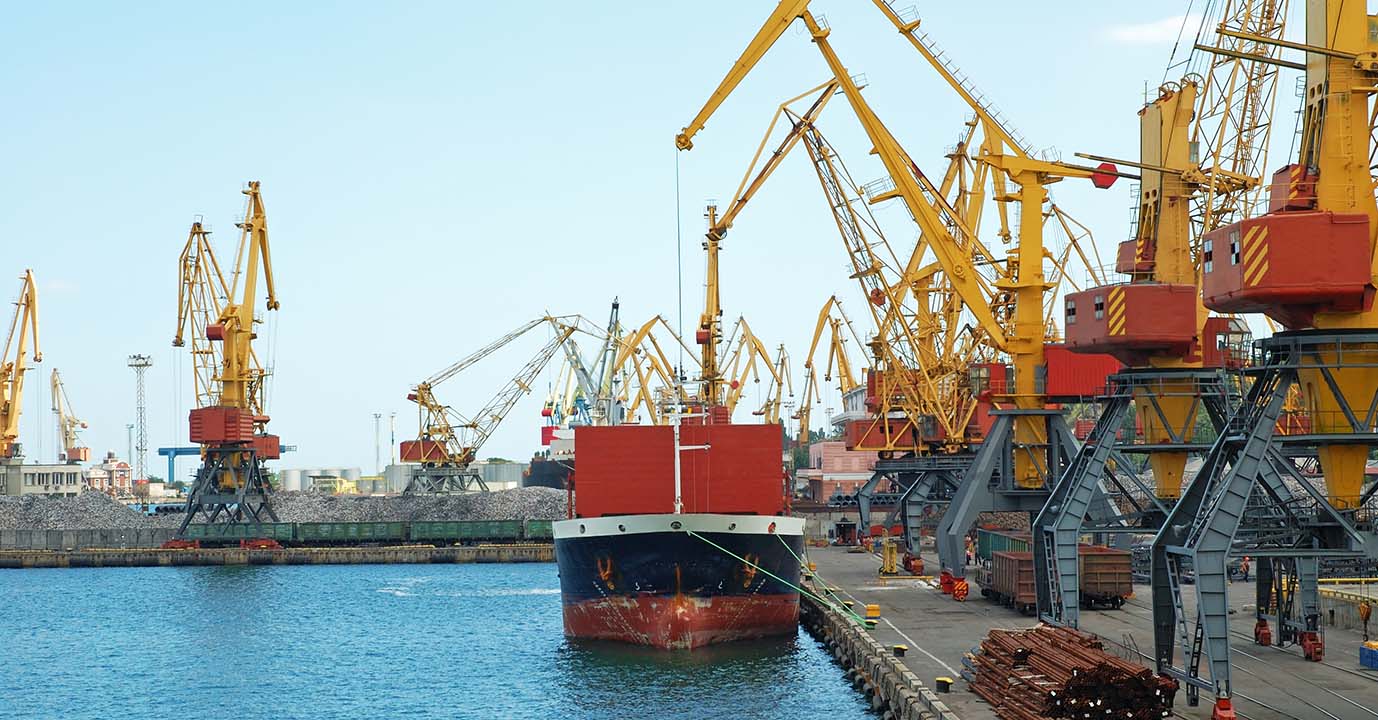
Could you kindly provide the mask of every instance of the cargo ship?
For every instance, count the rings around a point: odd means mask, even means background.
[[[559,460],[537,455],[532,458],[528,468],[523,474],[521,482],[521,487],[544,487],[565,490],[569,478],[573,473],[573,459]]]
[[[804,519],[787,516],[780,425],[731,424],[723,414],[710,412],[719,422],[686,417],[680,425],[580,427],[575,430],[580,463],[573,479],[571,518],[553,523],[553,535],[562,593],[564,631],[570,637],[617,641],[668,649],[688,649],[716,643],[796,633],[799,614],[800,559],[803,555]]]

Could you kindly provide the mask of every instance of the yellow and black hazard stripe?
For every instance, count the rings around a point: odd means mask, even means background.
[[[1267,273],[1269,268],[1269,255],[1267,241],[1268,229],[1266,225],[1260,224],[1250,228],[1245,234],[1242,243],[1242,258],[1244,267],[1243,278],[1245,287],[1252,287],[1258,284]]]
[[[1125,328],[1125,300],[1123,287],[1114,287],[1109,290],[1107,308],[1107,328],[1110,335],[1123,335]]]

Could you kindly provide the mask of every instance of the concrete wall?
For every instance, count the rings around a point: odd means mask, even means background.
[[[836,662],[844,669],[846,678],[868,698],[874,711],[885,717],[901,720],[959,720],[938,696],[884,646],[873,638],[855,619],[812,597],[805,595],[801,597],[801,624],[831,652]]]
[[[1355,599],[1328,596],[1322,592],[1321,601],[1321,621],[1324,626],[1359,631],[1363,630],[1363,624],[1359,617],[1359,601]],[[1378,631],[1378,618],[1370,617],[1370,631]],[[1378,606],[1378,599],[1371,604]]]
[[[157,528],[153,529],[55,530],[0,530],[0,550],[47,550],[51,551],[76,550],[87,548],[154,548],[175,537],[175,528]]]

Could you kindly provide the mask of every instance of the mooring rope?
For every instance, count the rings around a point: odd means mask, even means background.
[[[816,600],[834,609],[847,614],[864,624],[863,618],[844,605],[827,599],[812,592],[807,589],[779,577],[767,569],[740,556],[708,538],[701,535],[692,530],[685,530],[688,534],[701,540],[750,567],[752,567],[800,593]],[[798,556],[790,549],[791,554],[798,560]]]

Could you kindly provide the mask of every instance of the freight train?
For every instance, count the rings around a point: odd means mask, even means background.
[[[976,579],[983,596],[1026,614],[1033,614],[1037,604],[1033,555],[1029,532],[983,529],[977,531],[976,553],[977,566]],[[1131,553],[1102,546],[1083,544],[1079,548],[1080,576],[1081,580],[1080,595],[1083,607],[1090,609],[1100,606],[1120,608],[1133,592],[1133,578]]]
[[[450,545],[470,545],[482,543],[551,543],[553,537],[551,520],[478,520],[456,521],[292,523],[189,524],[183,540],[203,546],[240,544],[267,541],[284,546],[318,547],[323,546],[403,544]]]

